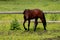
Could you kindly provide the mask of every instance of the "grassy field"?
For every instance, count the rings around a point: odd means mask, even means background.
[[[18,20],[23,20],[23,14],[0,14],[0,21],[12,20],[14,20],[16,18]],[[46,20],[48,21],[52,21],[50,20],[55,21],[59,21],[60,19],[60,14],[45,14]]]
[[[60,23],[47,23],[47,32],[44,32],[43,26],[42,23],[40,23],[38,24],[36,32],[32,31],[34,30],[34,24],[35,23],[31,22],[30,31],[28,32],[29,31],[24,31],[23,25],[22,24],[24,23],[19,22],[20,26],[19,25],[20,29],[21,30],[10,30],[11,26],[11,23],[6,21],[10,20],[14,20],[16,18],[18,20],[23,20],[23,15],[22,14],[18,15],[20,14],[12,14],[8,15],[10,14],[4,14],[6,15],[2,14],[0,16],[0,21],[4,21],[5,22],[0,22],[0,40],[60,40],[60,24],[59,26]],[[51,15],[48,15],[47,13],[46,17],[47,21],[49,20],[54,20]],[[56,20],[60,20],[59,16],[60,16],[60,15],[59,15],[58,15]],[[26,26],[27,28],[27,23],[25,24]],[[54,16],[54,18],[55,18],[55,17]],[[53,19],[51,19],[51,18],[52,18]]]
[[[1,23],[0,26],[0,40],[60,40],[60,27],[59,23],[47,23],[47,29],[46,33],[43,29],[42,23],[40,23],[38,24],[36,32],[33,31],[34,27],[33,28],[34,24],[33,26],[34,23],[31,22],[30,31],[24,31],[22,24],[21,22],[20,25],[21,30],[10,30],[10,28],[11,24],[9,23]],[[27,24],[26,22],[26,26],[27,28]]]
[[[0,40],[60,40],[60,23],[47,23],[47,31],[46,32],[44,31],[42,23],[40,23],[38,24],[36,32],[32,31],[34,30],[34,24],[35,23],[31,22],[30,31],[25,31],[22,24],[24,23],[19,22],[20,25],[19,27],[22,29],[18,30],[10,30],[11,24],[11,22],[6,22],[10,20],[11,20],[11,21],[15,19],[17,19],[19,21],[19,20],[23,20],[23,15],[21,14],[0,14]],[[46,10],[51,11],[57,11],[55,10],[60,11],[60,0],[12,0],[14,1],[10,0],[12,1],[0,1],[0,11],[23,11],[25,9],[33,9],[37,8],[42,10],[45,11],[43,10],[48,11]],[[45,16],[47,21],[51,20],[55,21],[59,21],[60,19],[60,14],[46,14]],[[24,24],[26,25],[27,28],[27,24],[29,23]],[[3,23],[3,21],[4,21],[4,22]]]
[[[36,8],[43,10],[47,10],[51,11],[54,10],[52,11],[56,10],[58,11],[59,9],[60,11],[60,0],[55,1],[53,0],[16,0],[14,1],[0,1],[0,11],[23,11],[25,9],[38,9]]]

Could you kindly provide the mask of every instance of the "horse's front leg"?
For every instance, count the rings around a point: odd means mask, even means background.
[[[37,19],[36,17],[35,22],[35,26],[34,31],[36,31],[37,23],[38,25]]]
[[[30,20],[28,20],[28,32],[29,30],[30,24]]]
[[[24,20],[23,25],[24,29],[27,30],[27,27],[26,29],[25,24],[26,20]]]

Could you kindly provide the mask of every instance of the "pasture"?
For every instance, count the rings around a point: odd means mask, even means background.
[[[42,23],[40,23],[38,24],[36,32],[32,31],[34,30],[34,24],[32,21],[30,27],[30,31],[29,32],[24,30],[22,23],[24,22],[19,22],[20,26],[19,24],[20,30],[10,30],[11,24],[12,23],[8,21],[12,21],[16,19],[19,21],[23,20],[23,14],[0,14],[0,40],[60,40],[60,23],[47,23],[47,29],[46,33],[43,29],[43,27]],[[60,0],[45,0],[47,1],[43,0],[23,0],[25,1],[21,0],[12,0],[8,1],[0,1],[0,11],[23,11],[25,9],[33,9],[37,8],[42,10],[45,11],[57,11],[55,10],[60,11]],[[54,21],[60,21],[60,14],[45,14],[46,20],[49,21],[49,20]],[[27,28],[27,23],[25,24],[26,26]],[[41,19],[37,20],[40,21],[40,20]]]
[[[60,10],[60,0],[55,0],[57,1],[53,0],[23,0],[25,1],[21,0],[13,0],[11,1],[0,1],[0,11],[23,11],[25,9],[38,9],[36,8],[43,10],[51,11],[58,10],[56,11]]]
[[[30,31],[29,32],[28,31],[24,31],[23,25],[22,25],[22,22],[19,22],[20,26],[19,27],[20,27],[20,30],[10,30],[10,27],[11,27],[11,22],[8,22],[10,19],[11,21],[15,19],[17,19],[19,21],[19,20],[23,20],[23,14],[0,14],[0,21],[2,21],[2,22],[0,22],[0,40],[59,40],[60,39],[60,25],[59,25],[60,23],[47,23],[47,32],[44,32],[43,26],[42,23],[39,23],[37,27],[37,29],[36,32],[33,31],[34,28],[34,23],[32,21],[30,26]],[[54,19],[51,19],[52,17],[51,14],[46,14],[46,18],[48,22],[48,20],[53,20],[56,19],[54,16]],[[58,16],[57,16],[57,20],[60,20],[60,18],[59,17],[60,15],[59,14],[57,14]],[[27,23],[25,24],[27,28]],[[38,21],[40,21],[39,19]],[[48,17],[47,16],[48,16]],[[4,22],[3,22],[4,21]]]

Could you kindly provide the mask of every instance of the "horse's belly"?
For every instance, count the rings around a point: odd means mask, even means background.
[[[37,17],[34,16],[32,17],[29,18],[31,19],[35,19]]]

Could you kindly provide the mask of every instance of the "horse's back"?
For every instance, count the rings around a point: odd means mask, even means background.
[[[34,11],[33,15],[34,14],[37,16],[42,16],[43,15],[43,11],[39,9],[33,9],[33,13]]]
[[[25,9],[24,13],[25,11],[25,13],[30,15],[27,15],[31,18],[40,17],[42,17],[43,13],[40,9],[31,9],[33,10],[29,9]]]

